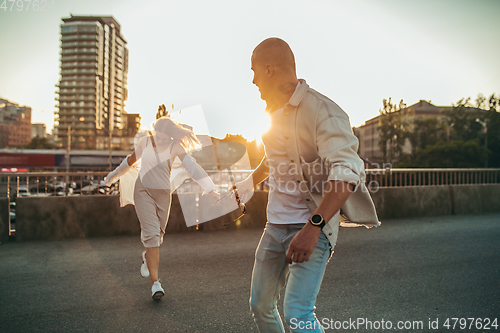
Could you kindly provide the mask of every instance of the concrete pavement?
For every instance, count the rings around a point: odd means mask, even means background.
[[[137,237],[120,237],[44,242],[8,242],[0,245],[0,332],[257,332],[248,307],[249,291],[254,252],[261,233],[260,228],[211,232],[198,232],[167,234],[161,249],[160,277],[167,294],[159,303],[151,300],[149,279],[142,279],[139,273],[142,245]],[[317,316],[325,323],[356,321],[360,318],[375,322],[422,322],[425,329],[397,329],[393,326],[391,332],[472,332],[476,330],[445,329],[443,324],[447,318],[500,318],[500,213],[477,216],[453,216],[389,220],[377,229],[342,228],[334,256],[329,263],[317,304]],[[327,331],[384,332],[362,326],[337,330],[328,327]],[[439,320],[437,330],[428,329],[429,320]],[[483,332],[496,332],[492,329]]]

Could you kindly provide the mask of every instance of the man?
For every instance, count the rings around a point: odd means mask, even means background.
[[[287,323],[294,332],[324,332],[315,314],[315,304],[326,266],[337,237],[339,221],[339,211],[355,188],[364,180],[363,164],[357,153],[358,142],[351,129],[348,117],[337,104],[310,88],[305,81],[297,79],[294,55],[287,43],[279,38],[270,38],[263,41],[254,49],[251,60],[254,75],[253,82],[258,88],[270,114],[272,123],[269,131],[262,137],[266,153],[264,159],[250,177],[239,185],[243,189],[259,183],[269,176],[270,191],[267,211],[268,221],[256,252],[252,279],[250,305],[254,320],[260,332],[285,332],[276,304],[281,288],[287,283],[284,301],[284,312]],[[313,184],[313,177],[317,176],[319,169],[326,169],[325,176],[320,184]]]

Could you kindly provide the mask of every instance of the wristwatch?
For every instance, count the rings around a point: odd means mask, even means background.
[[[325,225],[326,224],[321,214],[315,214],[311,216],[311,217],[308,221],[314,226],[318,227],[322,229]]]

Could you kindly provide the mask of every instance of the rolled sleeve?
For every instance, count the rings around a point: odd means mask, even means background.
[[[340,181],[348,183],[353,185],[357,187],[361,180],[360,176],[352,170],[343,166],[333,166],[335,167],[331,168],[328,176],[328,181]]]
[[[317,141],[318,152],[320,156],[325,162],[329,170],[328,181],[340,181],[352,184],[357,187],[361,181],[364,181],[365,175],[363,162],[357,153],[358,145],[358,140],[352,131],[347,115],[340,109],[340,115],[335,115],[325,109],[319,114],[317,133]]]

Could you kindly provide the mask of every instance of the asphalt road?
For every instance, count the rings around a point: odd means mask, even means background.
[[[3,243],[0,248],[0,332],[257,332],[248,307],[249,291],[254,252],[262,230],[247,229],[231,231],[167,234],[161,249],[160,277],[167,294],[160,302],[151,300],[149,279],[143,279],[139,273],[142,245],[137,237],[121,237],[49,242]],[[461,330],[458,320],[453,330],[453,319],[449,329],[443,326],[448,318],[500,318],[500,213],[480,216],[452,216],[384,221],[378,229],[342,228],[334,256],[329,263],[317,304],[317,315],[329,332],[421,332],[494,332],[500,329],[478,330],[473,327]],[[409,329],[397,329],[399,320]],[[382,319],[386,328],[391,321],[392,330],[382,329]],[[429,321],[437,325],[436,329],[429,329]],[[353,329],[352,322],[360,324]]]

